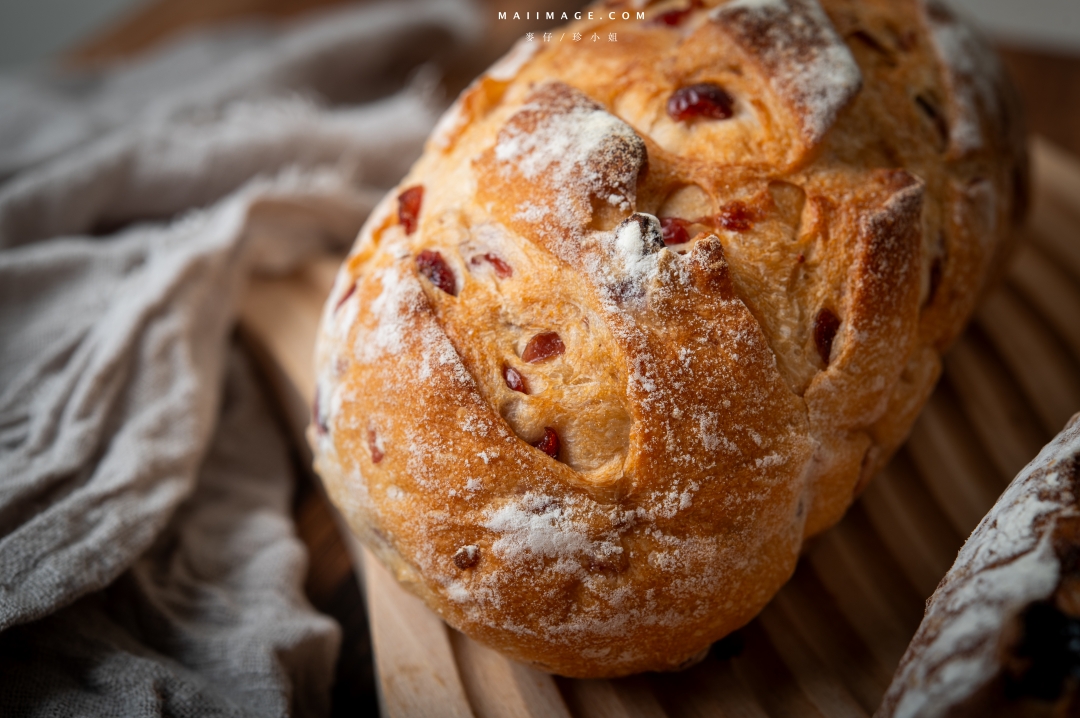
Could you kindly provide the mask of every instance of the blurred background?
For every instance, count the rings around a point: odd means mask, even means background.
[[[160,43],[204,27],[236,23],[254,19],[273,22],[287,20],[342,3],[347,0],[0,0],[0,73],[56,60],[81,67],[131,58]],[[955,7],[977,21],[1001,49],[1026,102],[1032,129],[1080,155],[1080,49],[1080,0],[948,0]],[[528,31],[542,29],[546,23],[520,22],[493,27],[489,49],[493,57],[505,50],[513,40]],[[526,0],[480,0],[493,12],[536,9]],[[547,0],[542,10],[572,9],[587,4],[579,0]]]
[[[218,2],[171,0],[3,0],[0,4],[0,68],[6,69],[38,61],[79,48],[83,57],[106,57],[113,51],[135,51],[171,32],[198,24],[239,18],[251,14],[285,16],[336,3],[341,0],[222,0]],[[977,19],[997,41],[1011,47],[1080,55],[1080,2],[1070,0],[951,0],[952,5]],[[552,9],[549,4],[544,4],[543,10]]]

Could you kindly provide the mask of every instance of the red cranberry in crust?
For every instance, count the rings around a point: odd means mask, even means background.
[[[416,230],[421,209],[424,189],[420,184],[406,189],[398,195],[398,218],[407,235],[411,234]]]
[[[690,0],[689,5],[683,9],[677,9],[671,10],[661,13],[653,18],[652,22],[656,24],[660,24],[672,27],[680,25],[690,14],[695,9],[702,7],[702,0]]]
[[[692,6],[682,9],[677,9],[664,12],[654,17],[653,22],[657,24],[675,27],[681,24],[693,10],[693,4]]]
[[[377,444],[377,434],[374,428],[369,428],[367,437],[371,458],[373,464],[379,464],[384,457],[384,453],[379,448]]]
[[[496,276],[501,279],[507,279],[513,276],[513,269],[507,262],[497,255],[492,253],[485,253],[484,255],[478,256],[474,256],[469,262],[474,266],[479,266],[482,261],[486,261],[493,266]]]
[[[349,288],[342,296],[337,303],[333,312],[337,312],[351,296],[355,293],[356,289],[356,283],[354,282]]]
[[[473,567],[480,561],[480,550],[478,546],[474,545],[466,545],[458,549],[453,556],[453,561],[456,567],[461,570],[465,570]]]
[[[666,106],[668,114],[675,120],[685,122],[698,118],[722,120],[732,117],[734,100],[724,89],[714,83],[701,83],[680,88],[671,95]]]
[[[528,388],[524,376],[511,366],[503,364],[503,377],[507,387],[514,391],[525,394],[529,394]]]
[[[829,364],[833,342],[841,321],[831,310],[824,308],[818,312],[814,325],[813,336],[816,347],[824,365],[827,367]]]
[[[678,218],[665,217],[660,219],[663,242],[668,246],[685,243],[690,239],[689,234],[686,228],[689,223],[685,220]]]
[[[423,250],[416,258],[417,267],[420,273],[434,285],[444,292],[453,296],[457,296],[456,277],[439,252],[431,250]]]
[[[720,226],[729,231],[744,232],[752,228],[755,220],[759,219],[759,214],[740,201],[734,201],[721,208],[720,212],[716,215],[716,219]]]
[[[545,427],[545,435],[538,441],[532,445],[539,449],[549,456],[554,459],[558,459],[560,447],[560,439],[555,429],[551,427]]]
[[[521,358],[525,363],[538,363],[563,354],[565,350],[565,346],[558,334],[554,332],[546,332],[534,336],[527,344]]]

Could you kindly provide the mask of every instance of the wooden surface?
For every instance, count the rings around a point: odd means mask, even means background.
[[[791,580],[755,621],[715,646],[706,661],[683,673],[644,675],[616,681],[580,681],[552,678],[507,660],[446,627],[367,557],[352,562],[366,578],[367,606],[373,633],[379,690],[386,715],[565,716],[869,716],[874,711],[909,640],[921,619],[924,603],[952,561],[961,544],[1017,471],[1080,409],[1080,166],[1044,142],[1035,143],[1036,199],[1027,240],[1016,252],[1005,282],[985,299],[974,321],[945,359],[945,374],[903,448],[838,525],[813,541]],[[310,349],[323,297],[329,290],[334,260],[325,260],[286,280],[256,282],[243,313],[246,332],[278,378],[277,391],[288,395],[295,427],[306,422],[305,402],[294,398],[312,394]],[[326,535],[307,536],[316,568],[347,548]],[[333,510],[322,502],[323,525],[335,523]],[[307,505],[326,501],[315,491]],[[345,563],[333,559],[336,570],[345,572]]]

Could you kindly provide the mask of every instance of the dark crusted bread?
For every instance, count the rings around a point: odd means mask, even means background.
[[[970,537],[928,603],[926,614],[900,665],[877,716],[881,718],[960,716],[1074,716],[1080,714],[1080,419],[1080,414],[1018,475]]]
[[[320,475],[354,529],[401,581],[454,626],[516,658],[567,676],[611,676],[679,666],[754,616],[790,576],[805,538],[833,525],[905,436],[940,372],[940,354],[961,329],[1022,211],[1026,163],[1015,107],[992,52],[943,10],[914,1],[760,0],[650,4],[642,21],[610,20],[633,7],[610,3],[565,30],[617,41],[524,42],[464,92],[443,119],[414,169],[371,216],[341,272],[325,310],[317,352],[318,390],[311,436]]]

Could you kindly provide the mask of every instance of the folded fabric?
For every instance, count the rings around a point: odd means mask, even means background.
[[[286,271],[317,252],[348,245],[376,199],[408,168],[438,114],[423,72],[400,88],[421,57],[469,49],[480,24],[472,7],[464,2],[431,1],[347,8],[291,28],[223,31],[178,42],[138,65],[62,81],[59,74],[0,79],[0,199],[0,714],[273,715],[322,711],[337,647],[337,628],[308,607],[300,591],[305,561],[288,519],[289,480],[282,440],[239,364],[229,374],[236,405],[222,399],[223,380],[238,300],[251,273]]]
[[[335,622],[312,611],[301,591],[306,564],[305,551],[295,536],[289,515],[292,481],[282,435],[272,421],[267,421],[268,408],[240,352],[232,351],[222,409],[209,454],[201,465],[193,494],[184,501],[150,549],[110,585],[39,621],[0,632],[1,715],[246,716],[325,715],[340,635]]]

